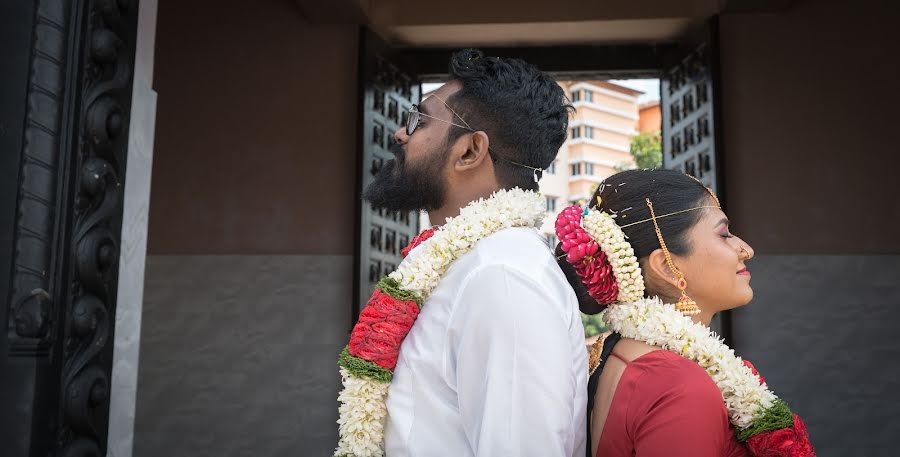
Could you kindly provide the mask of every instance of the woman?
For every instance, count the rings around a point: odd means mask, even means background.
[[[613,333],[592,346],[589,392],[588,456],[688,456],[695,457],[769,455],[802,456],[815,455],[802,423],[766,386],[750,364],[740,360],[707,328],[715,313],[746,305],[753,297],[747,263],[755,255],[752,247],[729,230],[729,223],[715,195],[694,178],[671,170],[631,170],[608,177],[598,188],[587,208],[567,207],[559,216],[556,226],[560,264],[578,296],[584,313],[604,312],[604,320]]]

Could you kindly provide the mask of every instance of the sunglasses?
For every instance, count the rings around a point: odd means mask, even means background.
[[[467,130],[473,132],[477,131],[466,125],[461,125],[420,112],[418,105],[414,104],[410,107],[406,127],[406,133],[409,137],[413,134],[420,124],[421,118],[425,117]],[[464,123],[465,121],[461,117],[460,118]],[[460,116],[454,112],[458,118]]]
[[[453,122],[435,117],[421,112],[418,105],[414,104],[410,107],[406,125],[406,132],[407,136],[411,136],[419,126],[422,118],[425,117],[473,132],[477,132],[477,130],[471,128],[465,120],[442,99],[433,93],[432,96],[440,101],[461,121],[466,125],[461,125]],[[542,176],[543,170],[539,168],[533,167],[515,162],[504,158],[500,158],[488,146],[489,155],[494,162],[500,159],[506,162],[532,170],[535,183],[537,183]]]

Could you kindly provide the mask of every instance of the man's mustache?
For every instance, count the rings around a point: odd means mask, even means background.
[[[405,151],[402,144],[398,143],[394,143],[394,144],[390,146],[389,150],[395,157],[398,163],[405,163]]]

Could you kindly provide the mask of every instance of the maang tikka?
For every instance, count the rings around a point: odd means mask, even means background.
[[[660,245],[670,269],[675,276],[676,286],[681,291],[681,296],[675,304],[677,310],[687,316],[693,316],[699,314],[701,310],[695,301],[686,294],[687,282],[683,274],[674,264],[669,251],[662,236],[651,200],[648,197],[646,200]]]

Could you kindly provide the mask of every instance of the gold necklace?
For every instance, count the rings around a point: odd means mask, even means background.
[[[603,345],[606,338],[612,333],[602,333],[598,338],[591,346],[588,350],[588,356],[589,354],[588,362],[589,376],[593,374],[598,367],[601,361],[601,356]]]

